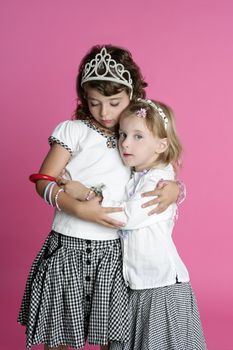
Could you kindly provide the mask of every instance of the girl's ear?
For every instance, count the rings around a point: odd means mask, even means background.
[[[160,153],[158,154],[165,152],[167,150],[168,146],[168,142],[167,138],[162,138],[164,139],[160,139],[158,142],[158,144],[156,148],[156,153]]]

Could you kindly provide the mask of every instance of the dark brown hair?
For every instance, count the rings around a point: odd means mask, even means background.
[[[89,52],[85,55],[80,64],[78,73],[76,81],[76,92],[78,97],[76,109],[74,113],[75,119],[84,119],[90,114],[87,101],[85,97],[85,88],[89,87],[97,89],[102,95],[106,96],[110,96],[118,93],[124,90],[129,94],[130,93],[129,88],[121,84],[109,81],[91,81],[84,83],[83,88],[81,85],[82,76],[85,65],[93,59],[100,52],[103,47],[105,47],[107,51],[111,56],[117,63],[121,63],[125,69],[129,71],[133,82],[133,95],[132,99],[143,98],[145,97],[145,90],[144,90],[147,85],[143,78],[139,67],[133,60],[131,53],[127,50],[123,48],[110,45],[96,45],[91,48]]]

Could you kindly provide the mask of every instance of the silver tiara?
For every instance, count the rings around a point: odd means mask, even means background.
[[[101,81],[110,81],[118,83],[126,86],[130,88],[130,99],[132,99],[133,91],[133,84],[129,70],[125,70],[123,65],[115,61],[107,51],[105,47],[103,47],[100,52],[96,55],[94,59],[93,59],[85,65],[81,81],[81,87],[85,82],[98,80]]]
[[[159,115],[163,122],[165,130],[167,129],[168,121],[168,119],[162,108],[158,106],[153,102],[151,100],[147,99],[146,100],[141,98],[138,98],[137,101],[142,102],[149,105],[157,111],[158,111]]]

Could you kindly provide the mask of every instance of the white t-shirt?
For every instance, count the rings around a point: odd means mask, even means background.
[[[176,283],[176,281],[183,282],[189,281],[189,274],[177,251],[174,243],[172,239],[172,233],[176,211],[176,204],[172,204],[163,213],[147,216],[152,207],[142,208],[141,205],[155,197],[141,197],[141,193],[153,190],[161,179],[168,180],[174,180],[174,173],[172,165],[164,167],[152,169],[145,173],[135,172],[126,187],[126,201],[122,202],[111,200],[110,193],[106,187],[104,194],[103,206],[122,206],[126,211],[108,214],[113,218],[126,223],[123,232],[126,237],[122,239],[123,261],[123,273],[126,284],[132,289],[143,289],[160,287],[170,285]]]
[[[52,144],[55,142],[61,145],[71,153],[71,157],[65,169],[66,173],[64,177],[67,179],[79,181],[88,187],[101,185],[102,184],[106,185],[110,192],[112,198],[118,200],[122,199],[125,192],[125,188],[130,176],[130,170],[124,166],[120,157],[117,147],[113,148],[111,146],[116,146],[116,140],[114,137],[106,136],[97,127],[92,124],[90,120],[67,120],[56,127],[49,139],[49,143]],[[109,240],[119,238],[116,229],[109,228],[90,222],[82,220],[77,217],[66,214],[65,212],[56,210],[52,227],[56,231],[62,234],[85,239],[98,240]]]

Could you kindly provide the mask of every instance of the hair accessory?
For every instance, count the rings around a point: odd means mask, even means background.
[[[85,65],[81,81],[81,87],[85,82],[98,80],[101,81],[110,81],[118,83],[126,86],[130,88],[130,100],[132,99],[133,91],[133,84],[130,72],[124,68],[122,64],[116,62],[107,51],[105,47],[103,47],[100,52],[101,53],[96,54],[95,58],[93,59]]]
[[[136,115],[137,117],[146,118],[147,114],[147,112],[145,108],[141,108],[140,110],[136,111]]]
[[[156,105],[155,103],[148,99],[147,100],[139,98],[138,97],[137,101],[142,102],[147,104],[156,110],[159,114],[161,119],[162,119],[164,126],[165,130],[167,129],[168,121],[168,119],[162,108]]]
[[[64,189],[62,188],[60,188],[57,192],[54,199],[55,201],[55,205],[58,211],[61,211],[61,207],[60,209],[58,202],[58,198],[61,192],[64,192]]]
[[[36,183],[39,180],[45,180],[52,181],[56,181],[56,178],[52,176],[38,173],[36,174],[32,174],[29,176],[29,180],[32,182]]]

